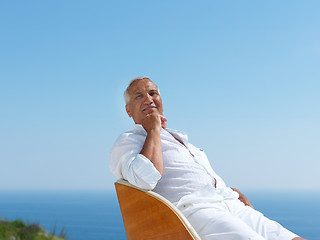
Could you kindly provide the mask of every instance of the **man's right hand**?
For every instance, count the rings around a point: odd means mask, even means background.
[[[160,131],[162,127],[163,128],[166,129],[166,125],[167,119],[163,116],[158,114],[152,113],[153,114],[149,114],[143,119],[142,124],[143,127],[146,131],[148,133],[152,130],[156,130]]]

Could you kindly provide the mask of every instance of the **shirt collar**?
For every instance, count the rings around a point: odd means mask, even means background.
[[[169,128],[165,129],[170,133],[176,138],[180,140],[185,144],[188,143],[188,138],[187,134],[181,131],[176,130],[172,129],[167,129]]]
[[[145,131],[141,124],[135,124],[133,128],[135,130],[140,130],[141,132],[141,130]]]
[[[177,138],[183,142],[184,143],[188,143],[188,137],[186,133],[176,130],[167,128],[165,129],[161,129],[161,134],[162,134],[166,135],[170,133],[171,134],[176,138]],[[135,124],[133,128],[134,130],[139,131],[143,131],[146,135],[146,132],[142,125],[140,124]]]

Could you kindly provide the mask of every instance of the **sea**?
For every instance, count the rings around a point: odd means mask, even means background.
[[[115,190],[51,190],[0,190],[0,218],[3,220],[22,220],[28,223],[37,223],[44,227],[48,232],[56,231],[57,235],[62,230],[66,231],[68,240],[127,240],[121,214]],[[303,191],[299,190],[295,191],[291,190],[282,191],[266,190],[248,190],[242,192],[248,197],[255,208],[271,219],[276,220],[288,229],[309,240],[320,240],[320,191]]]

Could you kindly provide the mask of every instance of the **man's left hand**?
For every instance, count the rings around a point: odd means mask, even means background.
[[[254,209],[254,208],[251,204],[247,197],[238,190],[234,188],[231,189],[239,194],[239,199],[243,204],[244,202],[245,206],[248,206]]]

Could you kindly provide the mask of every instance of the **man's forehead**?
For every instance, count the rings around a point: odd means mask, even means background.
[[[158,92],[158,88],[157,85],[153,83],[150,79],[143,79],[135,82],[130,86],[130,90],[128,90],[132,93],[135,93],[144,91],[157,90]]]

